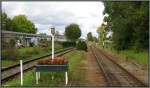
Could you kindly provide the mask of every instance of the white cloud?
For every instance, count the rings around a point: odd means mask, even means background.
[[[102,2],[95,1],[91,1],[81,2],[82,1],[76,2],[68,2],[64,1],[62,2],[58,1],[56,2],[52,1],[50,2],[46,1],[42,2],[26,2],[20,1],[22,2],[14,1],[13,2],[7,1],[3,1],[2,4],[2,10],[5,11],[12,19],[15,15],[24,14],[29,18],[29,19],[33,21],[38,29],[38,33],[45,32],[45,33],[49,33],[48,30],[51,25],[53,25],[57,28],[55,29],[61,32],[59,33],[63,33],[65,29],[65,26],[71,23],[75,23],[79,24],[82,31],[82,38],[85,38],[87,33],[92,31],[93,35],[97,36],[96,30],[99,25],[103,22],[103,14],[104,7]]]

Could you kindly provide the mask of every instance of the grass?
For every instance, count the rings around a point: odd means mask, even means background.
[[[13,60],[5,59],[7,60],[2,60],[2,67],[8,67],[19,63],[19,60]],[[42,54],[33,55],[28,58],[25,58],[22,60],[26,61],[32,59],[37,58],[41,56],[43,56],[48,54],[50,53],[44,53],[46,54],[40,53]]]
[[[138,53],[133,50],[123,50],[125,51],[121,51],[120,54],[126,58],[137,61],[140,65],[141,64],[147,65],[148,63],[148,52],[144,51],[146,52],[138,52]]]
[[[2,61],[1,65],[3,66],[1,67],[6,67],[17,64],[18,63],[20,63],[18,61],[10,60],[0,60]]]
[[[105,48],[105,51],[110,52],[114,54],[120,55],[119,56],[127,59],[130,60],[137,62],[139,64],[144,65],[148,65],[148,51],[138,52],[134,51],[136,50],[131,49],[120,51],[116,51],[116,50],[112,48],[113,49],[109,48]]]
[[[65,85],[65,73],[63,72],[55,73],[57,72],[53,73],[54,77],[54,80],[51,79],[52,75],[52,73],[50,72],[42,72],[41,74],[41,78],[38,85],[36,83],[35,78],[35,74],[34,70],[30,71],[29,71],[25,73],[24,74],[24,85],[22,86],[40,86],[38,87],[46,86],[44,87],[49,86],[61,86]],[[69,74],[68,72],[69,78],[68,76],[69,80],[73,80],[72,79],[79,81],[77,82],[81,82],[85,79],[84,77],[85,73],[83,71],[79,70],[80,66],[82,65],[81,61],[84,60],[85,56],[83,51],[75,51],[71,52],[65,55],[66,59],[67,58],[69,62]],[[14,79],[5,83],[5,84],[2,85],[4,86],[14,86],[12,87],[20,86],[20,76],[19,76]]]
[[[69,63],[69,75],[70,73],[69,78],[72,80],[77,82],[75,83],[79,86],[84,84],[81,83],[84,83],[85,79],[85,71],[80,68],[84,65],[84,64],[81,62],[85,60],[85,58],[84,51],[76,51],[69,54],[66,54],[67,59],[68,57]]]
[[[41,56],[43,56],[48,54],[52,51],[50,50],[44,50],[44,48],[37,47],[39,48],[35,47],[31,47],[29,48],[24,48],[18,49],[18,53],[19,51],[18,55],[18,59],[13,60],[7,59],[2,59],[2,67],[8,67],[12,65],[18,64],[20,59],[24,60],[25,61],[40,57]],[[62,48],[55,48],[55,50],[60,50],[64,48]]]
[[[64,75],[65,73],[64,72],[54,73],[53,72],[54,78],[54,80],[51,79],[52,75],[52,73],[48,72],[50,73],[46,72],[42,72],[41,75],[41,79],[39,80],[39,84],[36,84],[36,78],[35,73],[32,69],[32,71],[27,71],[29,72],[24,73],[24,77],[23,80],[24,78],[23,84],[24,82],[23,86],[26,87],[37,86],[41,87],[44,86],[42,87],[46,86],[44,87],[49,86],[60,86],[64,84],[65,84],[65,79]],[[6,86],[17,87],[18,86],[19,88],[20,84],[20,76],[17,76],[15,80],[14,78],[13,80],[6,83],[3,85]],[[56,84],[60,83],[59,84],[59,85]]]

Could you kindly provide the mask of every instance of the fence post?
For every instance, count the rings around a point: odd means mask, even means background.
[[[68,83],[68,75],[66,71],[65,74],[66,86]]]
[[[37,71],[36,74],[36,84],[38,84],[38,76],[39,76]]]
[[[40,80],[40,72],[38,72],[39,77],[38,77]]]

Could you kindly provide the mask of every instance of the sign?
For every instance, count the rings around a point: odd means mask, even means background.
[[[55,28],[53,26],[51,29],[51,34],[54,35],[55,33]]]

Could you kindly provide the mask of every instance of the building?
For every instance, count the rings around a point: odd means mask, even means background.
[[[51,36],[45,35],[36,34],[26,33],[17,32],[7,31],[2,31],[2,37],[1,35],[2,41],[8,42],[12,39],[17,43],[19,39],[19,42],[26,47],[29,47],[30,45],[30,43],[35,43],[33,44],[38,45],[38,42],[42,39],[47,39],[51,40]]]
[[[55,37],[55,41],[58,41],[63,42],[67,41],[67,40],[64,35],[56,35]]]
[[[40,40],[43,39],[48,39],[46,40],[51,41],[51,36],[50,35],[42,34],[38,34],[24,33],[18,32],[6,31],[2,31],[2,35],[1,38],[2,36],[2,41],[5,41],[1,43],[8,42],[10,42],[11,38],[12,39],[17,43],[15,44],[19,43],[26,47],[29,47],[30,45],[31,44],[38,45]],[[56,35],[55,37],[55,41],[59,41],[62,42],[67,41],[64,35]]]

